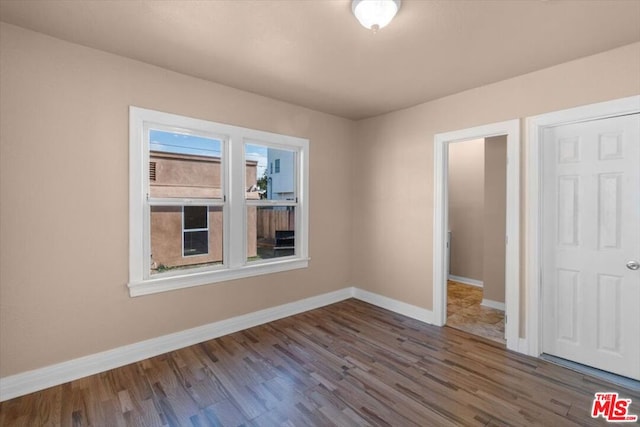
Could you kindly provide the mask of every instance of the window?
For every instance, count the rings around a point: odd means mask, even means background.
[[[183,206],[183,257],[189,256],[206,255],[209,253],[209,240],[208,217],[208,210],[207,206]]]
[[[297,181],[298,169],[298,150],[278,145],[271,145],[258,141],[245,142],[245,164],[247,168],[246,177],[253,176],[249,171],[251,158],[260,159],[257,164],[257,172],[260,176],[261,168],[260,163],[274,165],[275,173],[263,173],[266,177],[265,188],[259,188],[259,194],[246,193],[246,205],[247,229],[251,229],[252,224],[256,223],[255,234],[248,234],[247,261],[251,262],[284,257],[295,256],[297,248],[295,244],[296,228],[300,206],[298,193],[299,189]]]
[[[305,267],[308,263],[308,140],[132,107],[130,113],[130,293],[134,296]],[[274,163],[277,176],[272,176]]]

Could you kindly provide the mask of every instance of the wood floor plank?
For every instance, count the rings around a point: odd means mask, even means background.
[[[503,345],[455,329],[433,327],[357,300],[351,299],[172,352],[5,402],[0,404],[0,426],[286,426],[502,426],[597,426],[606,424],[605,420],[590,418],[590,411],[595,391],[614,391],[632,400],[631,413],[640,414],[640,393],[613,385],[603,380],[574,372],[548,362],[507,351]]]

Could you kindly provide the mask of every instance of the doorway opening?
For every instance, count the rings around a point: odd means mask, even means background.
[[[519,207],[520,156],[519,151],[519,119],[435,135],[434,148],[434,251],[433,304],[434,322],[441,327],[447,323],[447,286],[449,271],[449,157],[452,144],[473,140],[498,137],[506,138],[506,197],[504,238],[505,244],[504,267],[504,308],[505,330],[504,337],[508,349],[519,351]]]
[[[447,326],[469,332],[505,345],[504,323],[505,295],[506,175],[507,142],[505,134],[501,136],[449,143],[448,155],[448,240],[449,264],[447,286]]]

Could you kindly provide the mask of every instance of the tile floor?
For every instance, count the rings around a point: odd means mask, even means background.
[[[481,305],[482,299],[482,288],[481,288],[452,281],[448,281],[447,292],[447,326],[462,330],[500,343],[505,344],[504,333],[504,312],[502,311],[487,307]]]

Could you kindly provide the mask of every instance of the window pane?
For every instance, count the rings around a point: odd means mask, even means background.
[[[184,231],[184,243],[183,250],[184,256],[202,255],[206,255],[208,252],[208,231]]]
[[[168,271],[180,270],[220,264],[223,262],[223,217],[222,207],[184,206],[184,215],[182,206],[152,206],[150,215],[151,269],[151,275]],[[200,212],[198,221],[202,221],[203,215],[205,221],[204,226],[197,229],[190,229],[183,227],[187,221],[187,216],[190,211]],[[208,216],[202,214],[208,212]]]
[[[222,142],[216,139],[151,129],[149,133],[149,193],[152,198],[199,198],[218,199],[222,198],[221,183],[221,152]]]
[[[202,229],[207,228],[208,224],[207,211],[207,206],[184,206],[184,230],[198,229]]]
[[[247,144],[245,146],[246,186],[246,199],[253,199],[282,200],[292,201],[296,200],[296,152],[292,150],[277,149],[257,144]]]
[[[247,259],[250,261],[295,255],[295,207],[285,206],[268,207],[256,206],[247,206],[247,218],[248,222],[247,227]]]

